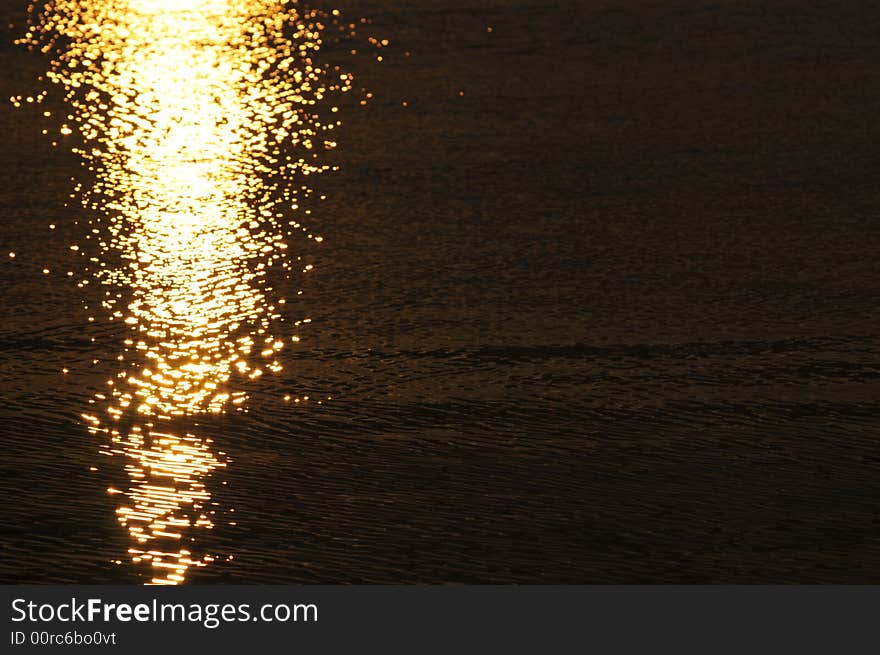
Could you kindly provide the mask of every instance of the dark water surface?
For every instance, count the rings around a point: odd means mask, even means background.
[[[0,581],[9,582],[140,583],[157,575],[132,549],[146,550],[118,512],[150,506],[195,554],[177,582],[880,582],[880,349],[878,345],[880,157],[880,9],[870,3],[730,2],[354,2],[340,4],[346,20],[370,17],[354,40],[328,41],[319,58],[355,73],[355,89],[339,102],[338,147],[322,156],[340,171],[309,176],[296,219],[325,238],[322,244],[291,239],[287,254],[264,268],[209,246],[192,258],[162,243],[182,227],[161,219],[177,205],[160,187],[187,175],[153,153],[135,175],[131,158],[145,142],[186,125],[203,81],[222,107],[202,150],[182,162],[208,162],[207,186],[233,185],[212,215],[218,235],[255,206],[251,190],[277,182],[260,148],[213,128],[236,117],[224,103],[222,78],[197,78],[163,129],[118,147],[129,163],[89,172],[58,130],[72,109],[60,88],[40,81],[52,58],[11,44],[27,24],[25,3],[4,2],[1,60],[3,99],[50,89],[43,103],[0,104],[4,181],[0,198],[0,496]],[[255,318],[249,335],[279,334],[278,372],[229,379],[247,398],[214,414],[194,391],[182,401],[159,396],[152,414],[122,416],[120,451],[106,456],[108,440],[83,414],[113,425],[107,381],[144,362],[123,347],[132,330],[156,324],[162,297],[186,320],[204,311],[219,279],[239,290],[230,313],[288,298],[277,319]],[[160,277],[115,280],[120,310],[139,298],[150,310],[128,325],[98,310],[105,288],[95,269],[125,270],[87,220],[108,214],[108,204],[83,208],[82,194],[99,182],[116,191],[116,236],[165,263]],[[180,453],[187,472],[173,479],[174,509],[139,479],[165,453]],[[204,349],[219,354],[202,381],[220,379],[238,355],[223,342]],[[156,433],[172,435],[168,452],[130,439],[153,415]],[[186,211],[198,213],[214,196],[191,195]],[[159,231],[138,216],[159,208]],[[366,37],[389,40],[389,46],[371,50]],[[201,503],[212,526],[195,526]],[[247,106],[272,104],[267,89]],[[240,243],[264,243],[256,227]]]

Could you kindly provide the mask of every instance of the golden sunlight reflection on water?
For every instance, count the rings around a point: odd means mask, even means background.
[[[281,368],[278,352],[297,337],[283,332],[280,312],[266,273],[273,264],[300,273],[287,245],[312,236],[293,218],[305,176],[327,170],[318,153],[336,146],[333,131],[340,125],[332,99],[351,88],[351,75],[316,62],[324,31],[339,12],[324,14],[287,2],[268,0],[84,0],[57,2],[34,12],[27,41],[53,56],[48,78],[64,88],[71,111],[61,135],[79,132],[82,157],[92,173],[92,187],[78,188],[84,207],[93,213],[89,236],[94,252],[87,277],[104,285],[103,302],[108,320],[123,321],[131,332],[119,354],[119,372],[92,401],[93,409],[83,415],[93,433],[106,437],[100,453],[122,459],[128,488],[108,490],[118,501],[117,518],[131,536],[130,558],[151,584],[176,584],[185,581],[191,568],[207,566],[216,556],[199,550],[198,531],[214,527],[216,510],[208,484],[213,472],[229,463],[210,437],[174,428],[176,419],[243,408],[247,402],[247,380]]]

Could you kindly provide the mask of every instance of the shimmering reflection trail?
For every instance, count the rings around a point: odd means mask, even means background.
[[[267,281],[267,268],[276,263],[291,271],[297,258],[285,252],[293,238],[313,238],[294,218],[303,176],[324,171],[318,152],[335,146],[331,131],[338,126],[331,98],[351,88],[351,75],[315,63],[325,27],[335,19],[290,3],[268,0],[84,0],[56,2],[35,13],[28,39],[55,57],[48,77],[65,88],[72,112],[61,134],[81,133],[82,155],[94,174],[94,187],[80,190],[84,205],[97,216],[91,227],[91,279],[106,285],[103,301],[108,320],[124,320],[131,332],[119,354],[120,370],[93,402],[94,410],[83,415],[93,433],[107,436],[101,453],[124,460],[128,488],[108,490],[118,498],[117,518],[131,536],[130,558],[153,584],[183,583],[190,569],[207,565],[214,556],[199,552],[198,531],[214,527],[214,509],[208,484],[213,472],[229,463],[209,437],[174,428],[178,418],[245,407],[248,380],[281,368],[278,352],[296,336],[281,333],[279,303]]]

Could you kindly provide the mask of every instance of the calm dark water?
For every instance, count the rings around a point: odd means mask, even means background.
[[[281,371],[242,381],[246,412],[198,413],[169,419],[167,430],[211,436],[218,466],[199,478],[217,511],[211,529],[192,530],[194,545],[214,560],[186,572],[186,582],[880,582],[880,348],[877,344],[880,169],[879,11],[866,2],[804,7],[803,3],[387,2],[360,0],[340,6],[348,19],[370,17],[357,39],[389,39],[390,46],[373,51],[359,41],[328,42],[326,57],[355,74],[355,90],[340,104],[339,146],[326,156],[340,171],[310,178],[309,223],[326,238],[320,247],[291,246],[315,270],[298,276],[270,266],[261,285],[290,300],[279,332],[302,340],[278,355]],[[0,581],[11,582],[142,583],[152,575],[129,555],[133,536],[116,516],[135,486],[123,456],[101,456],[102,440],[83,418],[117,373],[128,326],[84,308],[101,304],[102,284],[81,285],[86,258],[74,250],[101,211],[82,207],[80,190],[108,177],[84,169],[66,141],[51,145],[70,107],[55,87],[39,107],[0,105],[4,178],[0,200],[0,390]],[[1,45],[3,98],[40,91],[50,59],[11,43],[26,23],[23,3],[5,2]],[[313,320],[296,331],[283,332],[303,316]],[[361,107],[361,88],[374,95]]]

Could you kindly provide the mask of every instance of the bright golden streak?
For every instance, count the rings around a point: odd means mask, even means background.
[[[286,252],[289,220],[305,175],[326,171],[315,151],[337,145],[321,135],[340,124],[321,115],[333,105],[332,95],[351,90],[352,76],[314,63],[326,21],[337,20],[280,0],[59,0],[34,20],[28,39],[54,57],[48,78],[66,89],[71,111],[60,131],[64,138],[78,132],[84,147],[78,151],[95,177],[93,188],[81,191],[84,206],[104,217],[93,231],[102,249],[94,278],[108,288],[104,305],[109,320],[122,320],[130,331],[117,380],[106,381],[112,391],[94,396],[103,404],[102,418],[83,415],[91,432],[108,436],[101,453],[124,457],[129,489],[107,489],[122,500],[115,513],[134,543],[129,552],[133,564],[147,566],[151,584],[177,584],[185,580],[188,570],[215,561],[211,554],[194,555],[194,531],[214,527],[212,504],[206,480],[227,462],[211,451],[211,439],[173,430],[169,422],[178,417],[240,409],[248,396],[232,388],[263,375],[255,362],[283,347],[284,339],[271,335],[278,318],[265,280],[269,265],[296,259]],[[275,360],[268,368],[276,373],[282,366]]]

